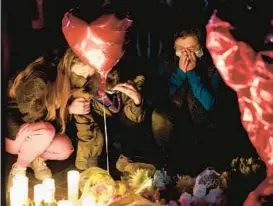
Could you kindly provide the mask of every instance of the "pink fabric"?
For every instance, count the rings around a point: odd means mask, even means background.
[[[18,132],[15,141],[7,138],[5,140],[6,147],[6,151],[11,154],[18,154],[17,163],[22,166],[26,167],[37,157],[39,156],[45,159],[54,160],[63,160],[68,158],[74,150],[70,139],[65,135],[55,135],[55,129],[50,123],[43,122],[39,122],[35,123],[29,123],[23,124],[20,128]]]

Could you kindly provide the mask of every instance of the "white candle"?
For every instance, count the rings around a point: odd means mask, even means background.
[[[25,185],[25,183],[28,183],[28,178],[24,175],[15,175],[12,180],[13,182],[13,186],[16,187],[23,185]]]
[[[45,188],[43,184],[38,184],[34,186],[34,201],[35,205],[40,205],[41,203],[44,199]]]
[[[11,187],[9,192],[10,198],[10,206],[16,206],[17,205],[16,202],[17,198],[16,197],[16,191],[14,187]]]
[[[84,197],[82,201],[82,206],[96,206],[96,201],[94,197],[95,196],[89,195],[88,195]]]
[[[58,200],[57,206],[73,206],[72,202],[68,200],[60,200],[59,202]]]
[[[54,179],[50,178],[45,178],[47,179],[44,179],[43,183],[45,192],[44,195],[44,199],[45,203],[53,203],[55,199],[55,183]]]
[[[21,206],[25,204],[24,201],[24,194],[23,194],[21,189],[20,188],[12,187],[10,189],[10,206]]]
[[[73,202],[77,201],[78,200],[79,192],[79,186],[80,174],[79,172],[75,170],[72,170],[67,173],[68,192],[68,200],[72,201]]]
[[[18,200],[21,199],[23,205],[26,204],[27,204],[28,200],[28,178],[26,176],[22,175],[17,175],[13,177],[13,188],[15,189],[13,189],[16,194],[17,192]]]

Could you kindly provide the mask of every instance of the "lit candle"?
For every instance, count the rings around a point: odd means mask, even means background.
[[[74,202],[78,200],[79,192],[79,186],[80,174],[79,172],[75,170],[72,170],[67,173],[68,192],[68,200],[71,200],[69,201]]]
[[[89,195],[88,195],[84,197],[82,201],[82,206],[96,206],[96,201],[94,197],[95,196]]]
[[[14,187],[11,187],[9,192],[10,198],[10,206],[16,206],[16,202],[15,201],[17,200],[16,195],[16,191]]]
[[[72,202],[68,200],[60,200],[59,202],[58,200],[57,206],[73,206]]]
[[[53,203],[55,199],[55,183],[54,179],[50,178],[45,178],[47,179],[44,179],[43,183],[45,192],[44,195],[44,199],[45,203]]]
[[[10,206],[20,206],[24,205],[24,198],[21,190],[19,189],[21,188],[11,187],[10,190]]]
[[[13,186],[14,190],[13,192],[17,193],[17,196],[18,200],[22,201],[23,206],[24,205],[27,204],[28,200],[28,178],[26,176],[22,175],[15,175],[13,178]]]
[[[41,203],[44,199],[45,188],[43,184],[38,184],[34,186],[34,201],[35,205],[40,205]]]

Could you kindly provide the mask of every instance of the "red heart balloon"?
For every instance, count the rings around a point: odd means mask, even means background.
[[[67,12],[64,17],[62,23],[62,27],[63,33],[69,45],[77,56],[85,63],[90,65],[93,68],[101,75],[102,81],[105,80],[108,73],[118,62],[123,55],[124,54],[123,47],[125,39],[125,35],[128,28],[133,22],[127,18],[120,20],[113,14],[104,15],[89,24],[86,22],[72,15],[71,13]]]

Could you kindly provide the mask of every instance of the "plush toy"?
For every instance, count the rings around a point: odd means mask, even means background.
[[[213,168],[207,168],[195,178],[192,178],[188,176],[183,176],[178,180],[177,187],[183,191],[179,199],[181,206],[187,206],[198,205],[202,204],[207,205],[213,204],[222,206],[225,205],[225,191],[227,188],[226,181],[222,181],[226,178],[223,174],[221,175],[216,172]]]
[[[119,171],[123,173],[132,174],[136,173],[138,169],[142,169],[149,170],[151,175],[153,175],[155,173],[156,169],[154,165],[150,164],[143,163],[137,162],[133,163],[128,160],[129,159],[122,155],[121,155],[116,163],[116,167]]]

